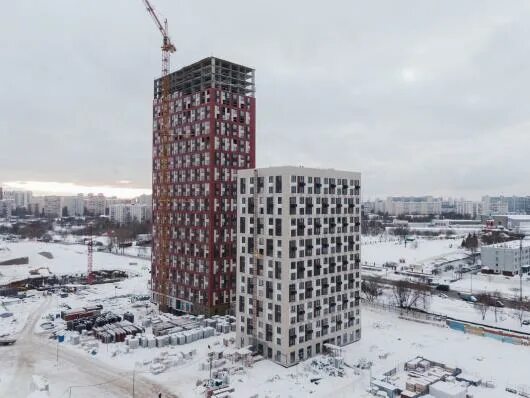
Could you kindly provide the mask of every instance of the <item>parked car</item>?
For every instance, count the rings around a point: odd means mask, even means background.
[[[528,319],[524,320],[522,322],[523,325],[530,325],[530,320]]]
[[[494,304],[496,305],[494,306],[501,308],[505,306],[502,301],[498,300],[496,300]]]
[[[477,298],[475,296],[468,294],[463,294],[459,293],[460,297],[465,301],[473,303],[477,302]]]

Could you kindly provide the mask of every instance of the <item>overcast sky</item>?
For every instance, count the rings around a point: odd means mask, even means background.
[[[179,51],[172,58],[172,70],[212,54],[256,69],[257,92],[257,167],[288,164],[362,171],[364,197],[427,194],[476,198],[483,194],[530,194],[530,2],[526,1],[307,1],[201,1],[151,0],[159,12],[169,19],[171,36]],[[0,16],[0,184],[21,186],[26,181],[67,183],[87,187],[151,188],[151,108],[153,79],[160,73],[160,36],[140,0],[54,0],[4,2]]]

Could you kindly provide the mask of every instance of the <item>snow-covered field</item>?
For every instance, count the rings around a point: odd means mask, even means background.
[[[500,292],[503,296],[511,298],[519,298],[520,292],[520,281],[519,276],[511,277],[500,275],[480,274],[464,274],[462,279],[453,283],[452,287],[459,290],[471,292],[471,288],[474,293],[483,292]],[[530,276],[527,275],[522,277],[523,287],[523,296],[530,299]]]
[[[0,297],[0,314],[5,315],[0,318],[0,337],[5,336],[16,336],[22,329],[26,323],[31,313],[37,308],[41,298],[37,294],[22,300]]]
[[[406,247],[402,242],[388,237],[380,241],[378,238],[363,238],[361,254],[362,264],[381,266],[386,262],[398,263],[403,260],[400,265],[418,265],[428,268],[432,264],[455,260],[459,258],[465,258],[469,253],[459,247],[461,239],[418,239],[413,243],[409,242]],[[499,275],[474,274],[464,273],[461,279],[451,283],[451,289],[464,292],[499,292],[505,297],[510,298],[519,297],[519,290],[520,281],[518,277],[510,277]],[[403,277],[387,271],[363,271],[374,275],[378,275],[392,279],[398,279]],[[523,295],[530,299],[530,276],[523,276]],[[455,279],[454,271],[440,274],[440,279]]]
[[[59,370],[56,366],[56,345],[39,326],[47,320],[40,315],[57,313],[65,303],[72,307],[100,303],[107,309],[121,315],[126,311],[132,311],[138,321],[157,312],[150,304],[132,304],[129,295],[148,294],[149,261],[105,253],[95,252],[94,257],[94,268],[117,268],[131,271],[131,277],[115,284],[95,285],[64,298],[53,296],[30,298],[7,306],[18,320],[14,325],[2,323],[3,328],[21,339],[14,347],[0,347],[0,396],[28,397],[31,376],[35,374],[47,377],[50,383],[50,397],[69,396],[69,386],[78,386],[72,389],[72,397],[131,397],[133,373],[137,384],[137,396],[150,396],[148,392],[163,389],[180,397],[201,397],[204,389],[196,383],[209,377],[209,371],[206,365],[209,349],[233,351],[233,343],[224,348],[223,341],[234,337],[233,333],[218,335],[186,345],[128,350],[124,343],[104,345],[99,343],[95,355],[88,353],[85,346],[64,343],[59,346]],[[344,348],[343,353],[346,364],[353,365],[362,360],[373,361],[372,375],[377,375],[418,355],[462,368],[465,372],[493,382],[497,388],[474,388],[474,397],[496,398],[512,395],[504,391],[505,386],[529,384],[526,372],[530,366],[530,347],[515,346],[484,337],[476,336],[399,318],[398,314],[381,309],[364,307],[362,317],[362,340]],[[368,397],[369,371],[361,371],[346,367],[344,377],[329,376],[311,366],[312,359],[291,368],[284,368],[269,361],[262,361],[248,367],[228,361],[224,366],[240,368],[230,375],[230,385],[236,389],[231,397],[306,397]],[[86,248],[82,246],[70,246],[47,243],[22,242],[9,244],[13,253],[30,256],[30,267],[46,264],[55,273],[84,272],[86,265]],[[434,297],[431,304],[432,311],[474,321],[480,320],[480,315],[468,304],[461,301]],[[166,351],[168,358],[179,352],[187,353],[196,350],[192,358],[157,375],[149,372],[149,363]],[[411,256],[425,259],[452,249],[447,241],[433,241],[432,245],[420,243]],[[514,324],[515,320],[509,310],[505,310],[496,324],[491,311],[486,320],[494,325],[506,327]],[[53,259],[47,259],[37,253],[41,251],[53,253]],[[309,379],[323,377],[317,385]],[[402,249],[396,249],[395,255],[402,256]],[[86,341],[94,343],[94,339],[87,337]],[[15,384],[19,389],[13,392]]]
[[[466,254],[465,251],[458,248],[462,240],[456,239],[418,239],[414,242],[408,242],[406,246],[401,242],[397,240],[386,240],[380,241],[376,238],[365,238],[362,243],[361,258],[362,264],[375,265],[380,266],[386,262],[394,262],[398,263],[400,259],[404,260],[406,264],[422,264],[434,260],[434,258],[458,254]]]
[[[512,330],[526,333],[530,333],[530,326],[526,325],[522,325],[518,315],[518,311],[510,308],[497,308],[491,307],[486,311],[484,320],[481,312],[472,304],[460,299],[448,298],[444,298],[434,293],[428,301],[429,305],[424,309],[431,313],[456,319]],[[382,296],[377,301],[377,303],[390,306],[394,305],[395,299],[393,298],[391,288],[385,288]],[[527,313],[524,319],[530,319],[530,313]]]
[[[363,359],[373,362],[372,376],[379,374],[418,355],[462,368],[465,372],[494,383],[496,388],[473,388],[476,397],[494,398],[507,396],[503,389],[508,385],[527,383],[527,370],[530,365],[530,348],[510,345],[483,337],[468,335],[447,329],[400,319],[397,315],[383,310],[365,309],[363,313],[363,336],[360,342],[344,347],[343,354],[347,365],[354,365]],[[63,345],[60,350],[73,351],[113,368],[132,380],[133,370],[156,384],[162,385],[180,397],[203,397],[203,387],[197,387],[197,382],[208,378],[208,366],[200,366],[207,363],[208,345],[214,350],[223,349],[222,340],[234,336],[230,333],[194,342],[189,345],[148,349],[143,347],[129,352],[124,343],[101,345],[97,354],[93,356],[87,353],[79,346]],[[257,362],[253,367],[235,366],[241,369],[230,376],[230,385],[236,389],[232,397],[287,397],[313,396],[318,397],[368,397],[366,390],[369,384],[369,371],[355,371],[347,366],[344,377],[328,376],[313,369],[309,360],[291,368],[285,368],[268,361]],[[166,352],[171,356],[179,352],[188,352],[196,349],[194,357],[183,364],[170,369],[158,375],[152,375],[144,364]],[[311,383],[310,379],[323,377],[319,384]],[[223,366],[232,367],[229,362]]]
[[[47,269],[51,273],[60,275],[67,274],[86,273],[87,263],[87,246],[74,244],[70,245],[30,241],[22,241],[18,242],[0,242],[0,262],[14,258],[29,257],[29,265],[0,265],[0,284],[29,277],[29,271],[40,268]],[[109,253],[94,251],[93,256],[93,269],[116,269],[139,273],[148,271],[150,264],[150,260],[145,258],[132,258],[125,256],[120,256]],[[46,256],[38,253],[51,253],[51,259]]]

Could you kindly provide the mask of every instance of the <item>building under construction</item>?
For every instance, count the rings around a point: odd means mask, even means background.
[[[226,312],[234,301],[236,272],[236,170],[255,168],[255,81],[254,69],[213,57],[209,57],[172,73],[154,81],[153,124],[153,244],[151,288],[154,300],[165,311],[209,314]]]

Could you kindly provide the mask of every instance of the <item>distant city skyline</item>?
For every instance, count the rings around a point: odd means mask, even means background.
[[[151,188],[146,188],[134,186],[131,181],[123,180],[125,181],[116,181],[115,185],[86,185],[77,183],[50,181],[8,181],[4,182],[0,181],[0,186],[7,190],[20,190],[32,191],[34,195],[38,196],[47,195],[59,195],[64,196],[82,194],[97,194],[101,193],[110,197],[115,196],[121,198],[128,199],[143,195],[151,195]],[[530,196],[530,189],[526,192],[521,193],[513,192],[502,192],[500,193],[493,190],[478,196],[467,196],[463,194],[447,194],[427,192],[418,192],[414,194],[403,192],[373,195],[375,194],[363,195],[363,201],[372,201],[378,199],[385,199],[388,197],[400,197],[404,196],[413,197],[429,196],[456,199],[463,199],[475,201],[480,201],[485,196],[502,196],[506,197],[517,196]]]
[[[115,196],[119,198],[130,199],[144,194],[151,195],[151,189],[147,188],[129,187],[127,182],[123,181],[121,185],[97,185],[91,186],[66,182],[40,181],[10,181],[8,182],[0,182],[1,187],[7,190],[17,190],[32,191],[35,196],[44,195],[57,195],[61,196],[76,195],[81,193],[86,194],[97,194],[101,193],[109,197]]]

